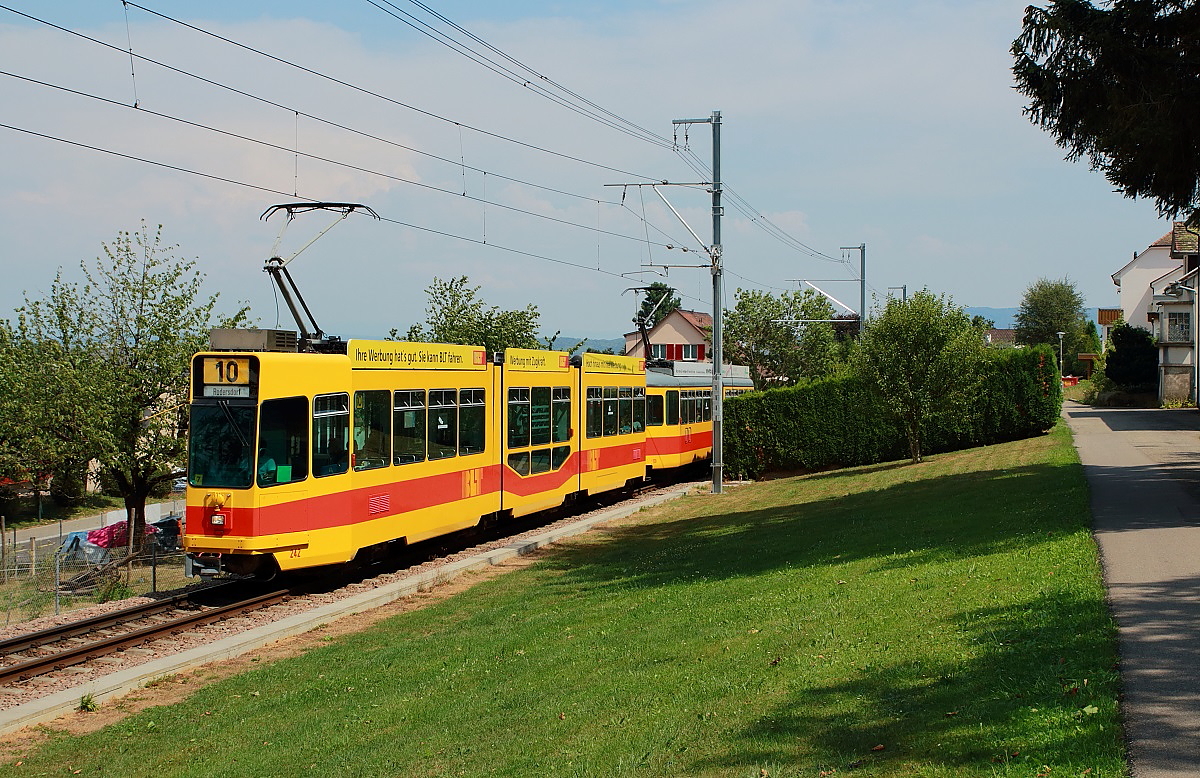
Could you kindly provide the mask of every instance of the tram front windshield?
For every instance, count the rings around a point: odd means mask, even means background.
[[[254,480],[253,468],[256,412],[255,406],[235,406],[220,400],[215,403],[192,404],[189,433],[189,484],[196,487],[250,488]]]

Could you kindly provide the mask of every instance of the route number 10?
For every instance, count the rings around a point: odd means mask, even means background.
[[[239,359],[205,358],[204,363],[204,384],[245,385],[249,383],[249,360],[244,358]]]

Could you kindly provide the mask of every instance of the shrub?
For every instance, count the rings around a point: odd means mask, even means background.
[[[756,392],[729,399],[725,404],[725,461],[728,472],[735,477],[757,478],[768,472],[783,470],[811,470],[867,464],[903,458],[909,450],[906,435],[864,380],[849,375],[795,387]],[[990,350],[977,364],[978,375],[963,376],[979,387],[969,400],[951,413],[936,414],[924,434],[931,453],[1013,440],[1041,434],[1053,427],[1061,409],[1062,393],[1053,350],[1046,345],[1028,349]]]
[[[1143,328],[1122,324],[1113,329],[1110,336],[1111,352],[1107,355],[1104,372],[1109,379],[1122,389],[1131,392],[1156,391],[1158,381],[1158,350],[1150,333]]]

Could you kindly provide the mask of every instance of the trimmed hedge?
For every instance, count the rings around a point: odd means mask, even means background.
[[[903,432],[870,386],[857,376],[825,380],[801,386],[756,392],[727,399],[724,405],[725,467],[732,477],[757,478],[771,471],[815,470],[868,464],[907,458],[909,448]],[[986,351],[974,374],[965,378],[980,387],[963,407],[940,414],[925,432],[925,448],[930,454],[1042,435],[1056,424],[1061,409],[1062,391],[1053,351],[1048,345],[1035,348]]]

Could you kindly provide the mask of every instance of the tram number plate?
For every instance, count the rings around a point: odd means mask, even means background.
[[[250,380],[249,358],[205,358],[203,366],[203,382],[207,385],[232,386],[249,386]]]

